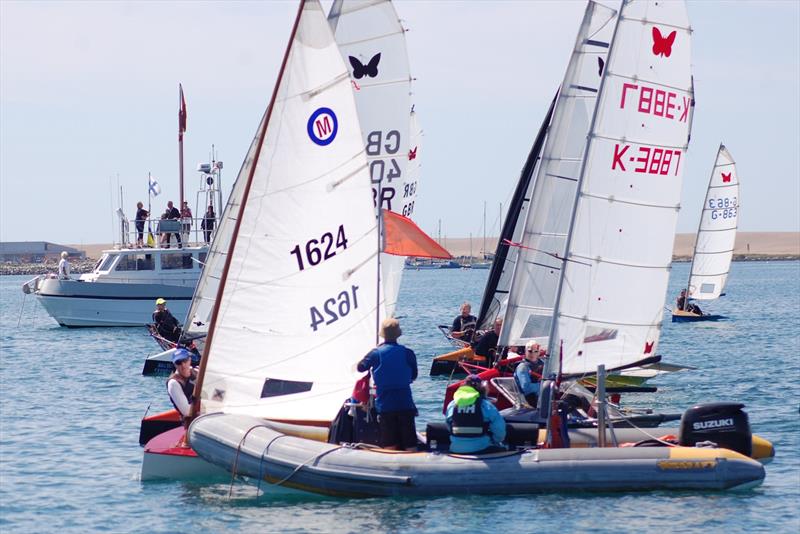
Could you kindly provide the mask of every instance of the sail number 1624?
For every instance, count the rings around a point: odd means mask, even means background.
[[[333,258],[341,248],[343,250],[347,248],[348,241],[345,234],[344,225],[339,225],[335,240],[332,232],[326,232],[318,239],[309,239],[302,248],[300,243],[290,250],[290,254],[294,255],[296,259],[298,267],[301,271],[310,266],[315,266],[324,261]]]
[[[309,309],[311,320],[311,328],[316,332],[321,325],[329,325],[348,315],[353,310],[358,308],[357,290],[360,288],[353,284],[349,290],[341,291],[336,298],[328,298],[320,308],[313,306]]]

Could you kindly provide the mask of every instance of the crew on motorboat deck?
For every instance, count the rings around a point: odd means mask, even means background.
[[[193,215],[187,201],[183,201],[183,203],[180,211],[181,223],[182,234],[183,242],[188,244],[190,237],[191,228]]]
[[[386,341],[371,351],[358,363],[357,368],[359,372],[371,371],[376,388],[375,408],[378,414],[378,421],[380,433],[380,444],[383,448],[397,450],[416,451],[417,440],[414,419],[417,413],[413,399],[410,385],[418,376],[417,360],[414,352],[396,341],[402,333],[398,319],[390,318],[383,321],[379,335]]]
[[[167,381],[167,388],[170,399],[173,405],[180,414],[182,421],[191,415],[191,408],[194,401],[194,390],[197,373],[196,369],[192,367],[191,353],[187,350],[183,348],[178,348],[172,356],[172,360],[175,370],[170,376]]]
[[[144,244],[144,225],[146,220],[149,215],[149,212],[143,208],[143,204],[141,201],[137,203],[137,208],[135,220],[135,224],[137,235],[137,247],[142,248]]]
[[[520,391],[525,397],[527,403],[531,406],[536,407],[540,390],[540,381],[543,370],[544,363],[540,358],[544,352],[540,347],[538,343],[534,341],[530,341],[526,344],[524,360],[520,363],[515,370],[514,375],[516,383]],[[531,374],[535,372],[538,377],[535,377]]]
[[[207,210],[202,220],[201,227],[203,231],[205,243],[209,244],[211,240],[211,235],[213,231],[216,219],[214,210],[213,205],[209,205]]]
[[[503,322],[503,318],[500,317],[495,320],[492,331],[487,332],[482,335],[475,345],[473,349],[476,355],[486,357],[490,362],[494,358]]]
[[[68,254],[66,251],[62,251],[60,255],[60,260],[58,264],[58,278],[62,280],[70,280],[70,265],[68,261]]]
[[[477,320],[475,316],[471,315],[471,305],[468,301],[461,304],[460,311],[460,315],[457,316],[452,323],[450,335],[454,338],[470,342],[474,333]]]
[[[167,208],[165,213],[166,219],[171,220],[180,220],[181,216],[180,212],[174,205],[172,201],[168,201]],[[182,248],[182,242],[180,232],[166,232],[164,238],[166,243],[165,248],[170,248],[171,235],[175,235],[178,244],[178,248]]]
[[[485,397],[485,390],[479,375],[469,375],[465,382],[455,393],[453,399],[448,405],[446,411],[446,419],[450,432],[450,452],[466,454],[484,454],[506,450],[503,444],[506,434],[506,423],[493,403]]]
[[[686,291],[684,288],[680,293],[680,294],[676,301],[677,309],[686,311],[690,313],[694,313],[698,315],[703,315],[700,307],[693,303],[687,303]]]
[[[172,342],[177,342],[180,337],[181,331],[180,325],[177,320],[166,307],[166,300],[159,297],[156,301],[156,309],[152,315],[153,322],[160,336]]]

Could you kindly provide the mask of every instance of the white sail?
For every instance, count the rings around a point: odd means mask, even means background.
[[[724,145],[720,145],[705,199],[695,246],[688,288],[689,297],[696,300],[710,300],[718,298],[724,289],[730,268],[736,235],[740,202],[739,181],[734,160]]]
[[[550,334],[562,262],[566,249],[566,242],[591,119],[593,115],[604,68],[613,32],[616,11],[590,1],[581,24],[570,61],[557,99],[541,160],[531,185],[529,209],[522,209],[520,216],[525,222],[520,241],[522,247],[514,247],[509,254],[511,263],[516,263],[511,280],[504,324],[499,345],[523,345],[532,338],[543,344]]]
[[[242,207],[232,235],[232,240],[206,345],[201,376],[201,412],[226,411],[285,421],[332,421],[357,378],[356,364],[374,345],[376,337],[378,233],[362,136],[348,72],[318,0],[303,1],[267,117],[242,200]],[[234,224],[227,218],[221,225]]]
[[[691,73],[691,31],[684,2],[645,1],[631,0],[623,3],[600,87],[596,112],[591,125],[584,166],[578,183],[579,191],[560,283],[555,325],[549,341],[550,354],[558,354],[562,342],[564,373],[594,372],[599,362],[610,368],[625,365],[655,354],[660,331],[680,197],[682,177],[692,118],[693,92]],[[551,368],[559,359],[552,358]]]
[[[411,78],[404,29],[391,2],[387,0],[335,0],[328,18],[345,62],[350,70],[352,85],[362,127],[373,187],[373,197],[378,207],[411,216],[413,201],[409,203],[402,197],[409,178],[410,123],[409,114],[411,110],[410,95]],[[392,316],[397,300],[405,258],[383,254],[381,260],[383,299],[385,316]]]
[[[194,293],[184,326],[184,337],[191,338],[207,333],[217,295],[226,257],[230,246],[237,217],[238,217],[242,200],[255,155],[261,144],[261,134],[267,114],[265,113],[258,127],[256,135],[246,155],[221,216],[216,222],[216,231],[207,255],[204,266]],[[202,346],[203,340],[197,342]]]

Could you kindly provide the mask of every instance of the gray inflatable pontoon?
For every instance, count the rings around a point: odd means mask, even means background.
[[[287,435],[265,426],[263,421],[249,416],[222,414],[210,414],[196,419],[189,428],[189,442],[196,453],[205,460],[240,475],[314,493],[350,497],[474,494],[514,494],[571,490],[588,491],[674,490],[719,490],[757,486],[766,475],[763,466],[758,462],[728,449],[677,447],[645,447],[554,449],[533,449],[479,456],[424,452],[410,453],[330,444]]]

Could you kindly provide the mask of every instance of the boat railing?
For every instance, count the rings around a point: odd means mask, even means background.
[[[216,223],[210,231],[203,228],[204,218],[185,217],[180,219],[165,219],[125,220],[123,226],[124,246],[137,247],[135,246],[158,248],[168,244],[172,247],[177,247],[178,242],[176,236],[180,237],[181,246],[201,246],[210,243],[216,228]]]
[[[35,293],[38,291],[42,281],[46,278],[46,275],[37,275],[37,276],[25,282],[22,287],[23,294],[30,294]]]

